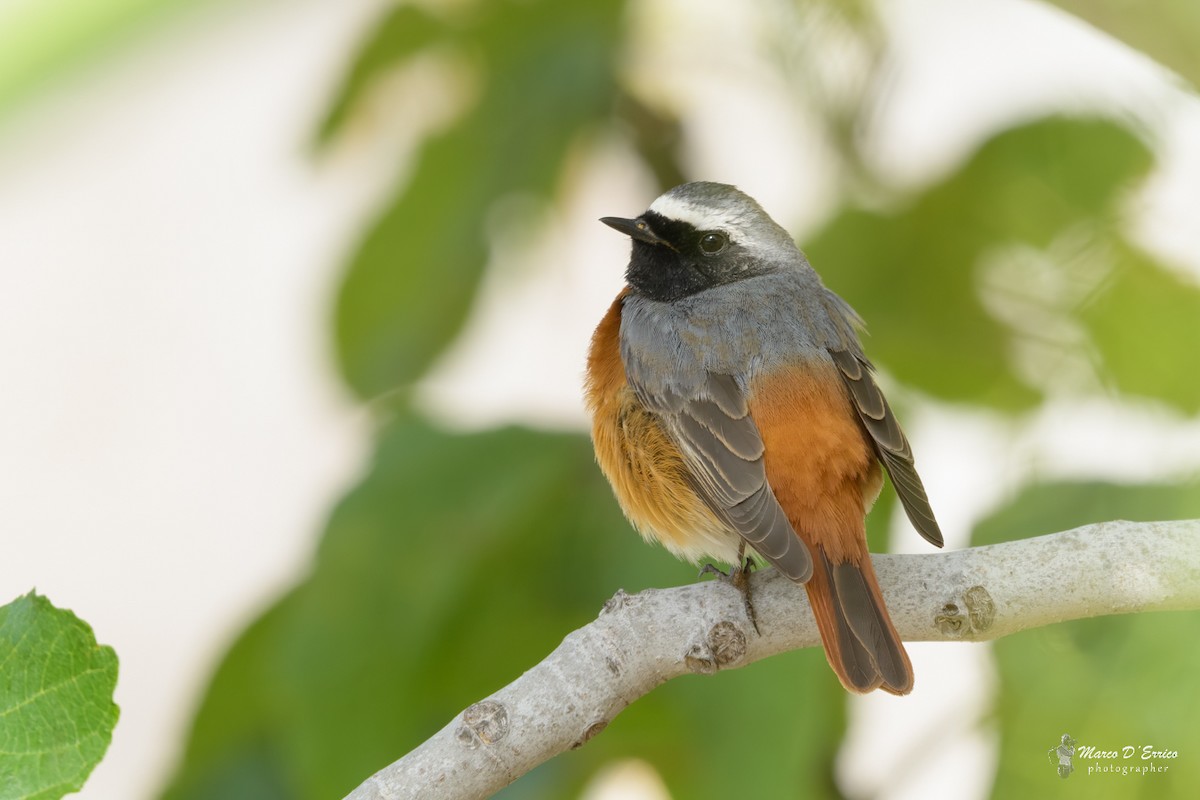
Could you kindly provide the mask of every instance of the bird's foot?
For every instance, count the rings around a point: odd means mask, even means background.
[[[728,584],[739,591],[742,597],[745,612],[756,634],[760,634],[751,597],[750,575],[755,565],[753,559],[748,557],[743,560],[739,553],[739,565],[730,569],[728,573],[720,569],[711,563],[706,564],[701,568],[698,577],[702,577],[707,574],[712,574],[719,580]]]

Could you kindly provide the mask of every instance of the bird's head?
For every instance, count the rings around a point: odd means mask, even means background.
[[[756,201],[729,184],[695,182],[677,186],[656,199],[647,211],[635,218],[604,217],[602,222],[632,238],[632,254],[625,276],[634,291],[650,299],[669,302],[715,287],[797,266],[805,263],[789,234],[769,217]]]

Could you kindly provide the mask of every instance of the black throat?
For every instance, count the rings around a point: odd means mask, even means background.
[[[703,256],[696,250],[699,233],[691,224],[666,218],[656,212],[648,211],[641,217],[655,233],[672,245],[653,244],[633,239],[631,257],[625,276],[630,287],[638,294],[655,301],[670,302],[690,296],[720,283],[708,269]]]

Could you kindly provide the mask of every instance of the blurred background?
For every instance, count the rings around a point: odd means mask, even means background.
[[[620,286],[629,244],[595,219],[639,214],[662,189],[692,178],[735,182],[792,231],[818,270],[870,323],[866,346],[907,429],[950,548],[1020,538],[1101,520],[1200,517],[1200,222],[1200,7],[1193,3],[963,1],[469,0],[396,4],[375,0],[0,0],[0,603],[34,588],[88,620],[120,657],[120,724],[81,798],[337,798],[545,655],[615,592],[691,582],[696,570],[645,544],[626,525],[593,463],[579,392],[587,337]],[[501,798],[938,797],[1042,796],[1189,797],[1200,782],[1200,613],[1076,621],[986,644],[912,644],[918,686],[910,697],[847,698],[816,648],[713,676],[675,680],[629,708],[585,748],[555,758],[501,793]],[[1180,752],[1162,775],[1058,777],[1046,754],[1065,733],[1103,749],[1149,744]],[[929,552],[885,493],[870,519],[874,550]]]

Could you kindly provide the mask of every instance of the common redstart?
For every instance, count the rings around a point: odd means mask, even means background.
[[[656,199],[645,213],[633,219],[605,217],[601,221],[632,238],[632,249],[624,287],[592,335],[585,390],[598,462],[627,517],[644,537],[693,562],[711,558],[736,565],[731,575],[745,580],[747,547],[807,590],[828,660],[846,690],[861,694],[880,688],[899,696],[912,691],[912,666],[883,602],[866,543],[864,518],[880,492],[884,466],[913,526],[926,540],[940,547],[944,541],[915,467],[910,446],[876,383],[858,337],[862,321],[846,302],[827,288],[790,237],[753,199],[728,184],[697,182],[677,186]]]

